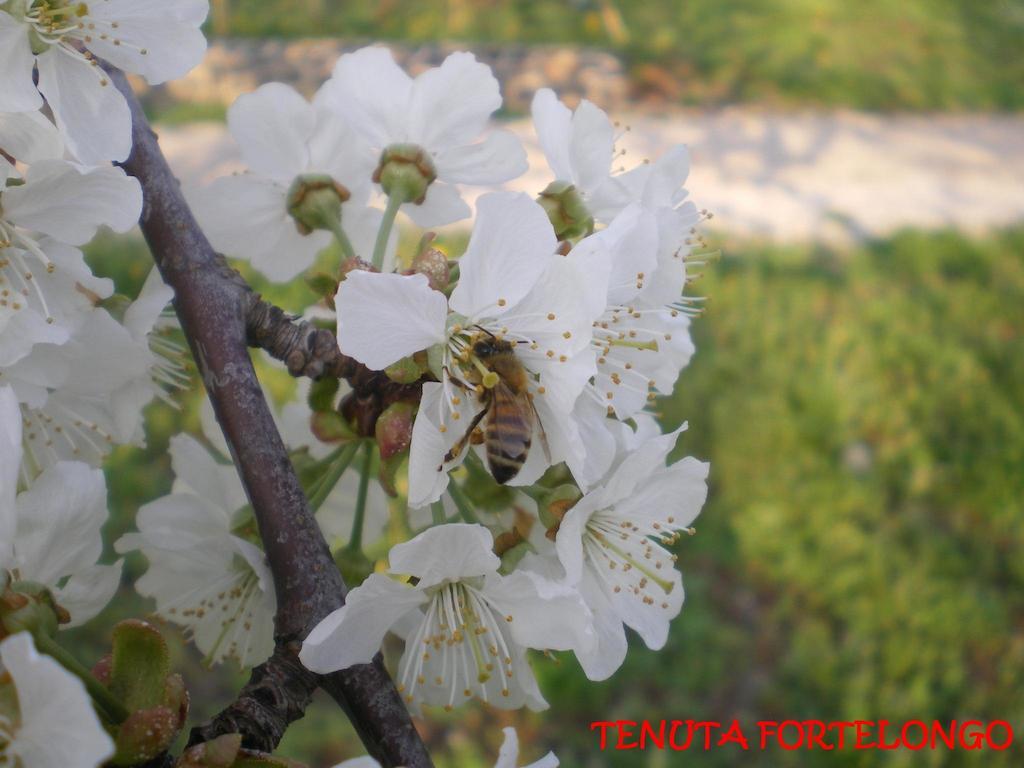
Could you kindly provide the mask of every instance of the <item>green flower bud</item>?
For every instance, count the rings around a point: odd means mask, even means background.
[[[335,232],[341,229],[341,205],[349,199],[350,192],[328,175],[318,174],[306,174],[297,177],[288,191],[287,200],[287,211],[295,221],[297,230],[303,235],[307,235],[317,230]]]
[[[378,166],[373,175],[373,180],[381,185],[384,192],[389,196],[396,195],[404,202],[423,203],[428,187],[436,178],[436,169],[429,155],[419,145],[409,144],[394,144],[384,149]]]
[[[556,181],[548,185],[538,198],[538,202],[546,211],[559,240],[567,240],[576,239],[590,234],[594,228],[594,221],[577,189],[570,182]]]

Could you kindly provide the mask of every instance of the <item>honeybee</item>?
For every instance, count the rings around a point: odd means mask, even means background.
[[[468,442],[478,443],[477,428],[486,417],[482,441],[485,446],[488,467],[497,483],[506,484],[518,474],[525,462],[532,444],[536,411],[528,386],[529,374],[514,354],[514,343],[490,335],[473,343],[472,353],[484,371],[474,382],[482,408],[473,419],[466,432],[444,457],[445,464],[457,457]],[[548,455],[546,438],[537,418],[543,448]]]

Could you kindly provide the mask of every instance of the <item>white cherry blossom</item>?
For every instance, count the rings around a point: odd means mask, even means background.
[[[106,310],[94,309],[84,314],[79,327],[65,344],[37,344],[28,355],[3,371],[3,379],[13,385],[23,405],[27,472],[31,475],[62,459],[83,460],[97,466],[116,444],[144,444],[143,409],[154,397],[169,398],[164,389],[184,386],[187,379],[181,368],[179,347],[160,336],[170,322],[161,313],[172,293],[154,270],[136,301],[127,308],[121,324]]]
[[[525,367],[533,409],[535,445],[529,449],[525,464],[510,483],[533,484],[550,464],[566,460],[571,468],[581,466],[584,451],[570,417],[575,400],[595,371],[591,338],[593,322],[604,308],[606,269],[596,257],[584,273],[573,261],[555,253],[556,242],[544,210],[524,194],[492,193],[479,199],[477,220],[466,252],[459,261],[461,277],[449,300],[429,287],[425,276],[351,272],[340,286],[337,297],[339,345],[344,352],[376,371],[418,351],[436,346],[438,383],[426,383],[411,442],[409,503],[415,508],[438,500],[448,483],[447,473],[464,459],[469,441],[446,463],[445,456],[457,445],[482,408],[480,397],[491,382],[474,350],[478,342],[495,339],[513,342],[515,359]]]
[[[602,312],[594,325],[592,343],[596,356],[597,373],[575,405],[574,419],[581,433],[587,436],[588,450],[584,468],[575,478],[587,487],[606,473],[614,454],[614,437],[610,419],[633,419],[657,394],[670,395],[680,371],[688,364],[695,350],[689,331],[690,317],[683,306],[660,303],[665,294],[680,296],[684,278],[681,263],[661,249],[657,216],[634,202],[618,214],[608,227],[584,239],[568,255],[584,271],[596,260],[606,260],[611,266]],[[667,281],[675,284],[666,289]]]
[[[7,186],[0,185],[0,333],[0,360],[0,365],[11,365],[27,354],[36,343],[63,344],[81,324],[84,310],[91,308],[93,299],[111,295],[112,283],[94,278],[76,247],[89,241],[101,225],[123,232],[135,225],[141,210],[141,192],[138,182],[114,167],[86,169],[69,162],[50,159],[31,164],[23,178],[8,164],[4,181]],[[21,142],[28,153],[35,152],[28,142]]]
[[[590,625],[586,610],[575,591],[523,571],[504,576],[497,573],[501,561],[492,551],[492,534],[481,525],[451,524],[430,528],[410,541],[391,548],[389,574],[413,577],[415,582],[404,582],[377,572],[349,594],[345,605],[324,619],[305,640],[299,657],[311,671],[326,673],[371,661],[389,629],[403,636],[407,644],[398,671],[399,689],[414,710],[422,704],[452,707],[475,697],[499,707],[542,709],[547,707],[526,658],[526,648],[555,649],[589,647]]]
[[[490,69],[468,52],[451,53],[439,67],[432,68],[411,79],[395,62],[389,49],[371,46],[340,57],[331,79],[325,85],[326,103],[351,123],[378,155],[391,145],[417,145],[428,155],[436,171],[436,180],[429,185],[422,205],[405,204],[404,210],[419,226],[438,226],[469,217],[470,211],[455,184],[498,184],[520,176],[527,168],[526,154],[518,140],[509,131],[493,130],[480,142],[491,114],[501,106],[499,86]]]
[[[519,743],[518,736],[514,728],[508,727],[503,729],[504,740],[494,768],[518,768],[519,752]],[[371,757],[360,757],[344,761],[333,768],[380,768],[380,764]],[[557,768],[560,763],[554,753],[550,752],[539,760],[521,768]]]
[[[297,177],[308,174],[323,174],[331,177],[352,195],[342,206],[342,226],[357,255],[369,261],[381,212],[366,207],[375,159],[368,147],[343,118],[326,107],[323,88],[310,103],[290,86],[272,82],[238,99],[228,111],[228,125],[249,171],[218,179],[208,187],[190,192],[196,215],[215,248],[230,256],[245,259],[269,279],[280,282],[288,281],[312,265],[317,254],[331,243],[332,233],[322,229],[303,234],[287,210],[288,193]]]
[[[550,88],[542,88],[535,93],[531,106],[531,111],[535,130],[546,159],[556,179],[563,182],[571,182],[586,202],[592,201],[595,194],[610,179],[615,148],[615,130],[606,113],[584,98],[574,111],[565,106]]]
[[[670,621],[680,613],[684,599],[681,573],[675,568],[675,557],[664,547],[695,520],[706,498],[708,465],[688,457],[666,467],[665,461],[685,425],[675,432],[647,439],[631,450],[612,470],[600,485],[586,494],[561,520],[556,539],[556,554],[569,583],[576,585],[594,616],[597,643],[575,652],[590,679],[606,679],[621,665],[626,653],[625,625],[635,630],[650,649],[658,650],[666,644]]]
[[[45,0],[8,0],[0,10],[0,112],[32,112],[42,107],[44,96],[72,154],[86,164],[125,160],[131,148],[131,122],[127,104],[97,62],[97,56],[126,71],[142,76],[153,85],[184,75],[201,60],[207,46],[200,29],[209,4],[195,0]]]
[[[127,534],[114,544],[118,552],[140,551],[149,560],[149,569],[134,585],[140,594],[156,599],[156,611],[163,619],[181,625],[212,664],[231,657],[247,668],[265,660],[273,650],[273,618],[277,606],[272,579],[262,550],[238,534],[238,528],[247,524],[243,514],[247,501],[234,466],[217,463],[203,446],[187,435],[172,437],[170,451],[175,480],[171,494],[142,506],[135,519],[139,532]]]
[[[114,744],[97,717],[90,698],[81,682],[50,657],[38,654],[30,633],[19,632],[0,642],[0,764],[36,768],[97,768],[114,754]],[[13,689],[10,694],[2,689],[9,687]]]
[[[3,437],[0,441],[0,461],[4,465],[0,503],[0,532],[5,534],[7,546],[0,549],[0,568],[10,573],[15,581],[37,582],[49,588],[58,604],[70,614],[70,626],[78,626],[92,618],[110,602],[120,582],[121,562],[111,565],[98,564],[103,548],[101,530],[108,518],[106,485],[103,473],[78,462],[60,462],[48,468],[25,490],[13,497],[17,468],[21,465],[22,449],[19,437],[21,418],[18,404],[10,389],[4,388],[0,393],[0,421]]]

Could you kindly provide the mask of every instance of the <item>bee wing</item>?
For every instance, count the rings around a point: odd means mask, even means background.
[[[546,433],[535,404],[532,398],[529,399],[530,407],[536,424],[538,437],[546,460],[549,465],[553,464],[550,448]]]

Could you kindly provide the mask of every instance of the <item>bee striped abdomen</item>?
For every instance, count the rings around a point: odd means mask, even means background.
[[[488,416],[484,431],[485,443],[489,469],[497,482],[506,483],[517,475],[525,462],[532,442],[532,410],[525,394],[518,394],[502,382],[493,389]]]

